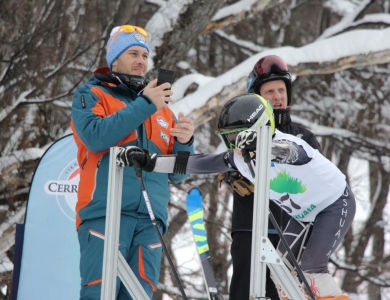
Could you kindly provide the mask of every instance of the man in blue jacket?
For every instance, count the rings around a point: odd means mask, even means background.
[[[171,85],[167,82],[157,86],[157,79],[146,84],[144,78],[148,68],[149,47],[146,40],[148,34],[143,28],[131,25],[123,25],[113,28],[106,47],[108,67],[98,69],[86,84],[79,87],[74,94],[71,125],[78,148],[78,162],[80,166],[80,179],[76,209],[76,221],[81,255],[80,262],[81,284],[80,299],[100,299],[104,242],[101,238],[105,232],[105,223],[108,182],[109,152],[110,147],[138,146],[147,149],[152,153],[167,154],[176,154],[180,151],[193,152],[193,140],[194,126],[192,120],[186,117],[180,112],[177,119],[168,106],[172,99]],[[159,279],[162,248],[159,239],[153,226],[142,193],[141,188],[133,169],[128,167],[123,173],[123,185],[120,228],[119,250],[125,258],[146,292],[152,298]],[[185,179],[186,175],[154,173],[144,173],[143,178],[160,231],[164,234],[167,230],[167,207],[170,197],[168,181],[177,183]],[[133,299],[118,279],[116,290],[117,299]]]

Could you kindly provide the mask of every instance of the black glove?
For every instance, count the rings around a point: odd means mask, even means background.
[[[249,151],[256,151],[257,135],[256,131],[248,130],[244,130],[239,133],[236,138],[235,145],[236,148],[242,151],[244,150]]]
[[[128,166],[133,167],[139,165],[140,168],[148,172],[152,172],[155,166],[157,158],[157,154],[155,153],[151,155],[148,150],[144,149],[134,146],[129,146],[125,148],[122,148],[118,154],[116,159],[117,165],[121,167]]]

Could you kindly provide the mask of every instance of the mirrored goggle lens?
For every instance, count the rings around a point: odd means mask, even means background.
[[[258,77],[262,77],[262,76],[271,74],[272,73],[287,73],[288,71],[288,67],[286,63],[279,57],[274,55],[270,55],[272,56],[267,56],[259,60],[256,64],[254,68],[255,72],[256,72]]]
[[[128,33],[132,33],[132,32],[136,31],[141,34],[145,37],[149,36],[148,35],[148,33],[144,28],[136,26],[130,25],[122,25],[120,28],[124,31]]]

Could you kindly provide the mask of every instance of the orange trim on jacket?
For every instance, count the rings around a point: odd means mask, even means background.
[[[115,93],[108,86],[93,84],[84,86],[75,97],[72,109],[72,119],[70,123],[78,149],[77,159],[80,167],[80,179],[78,193],[78,200],[76,206],[76,229],[83,221],[80,215],[80,211],[93,203],[98,182],[97,181],[100,162],[105,154],[109,153],[109,147],[120,146],[126,146],[132,143],[144,148],[151,150],[150,145],[155,152],[157,149],[164,155],[172,153],[175,143],[174,137],[170,133],[170,129],[176,126],[176,120],[171,110],[167,106],[156,111],[153,103],[149,104],[139,96],[136,101],[127,95],[122,95],[119,90]],[[128,126],[128,122],[140,122],[144,117],[143,127],[146,137],[138,137],[137,129],[130,131],[128,135],[116,142],[116,145],[108,145],[106,138],[110,138],[117,136],[122,136]],[[105,216],[105,202],[99,199],[87,213],[93,218]],[[128,105],[135,105],[136,109],[141,109],[139,114],[133,112],[132,119],[124,118],[120,111],[124,109],[128,109]],[[105,139],[99,144],[107,146],[100,147],[100,149],[105,149],[99,152],[94,152],[89,149],[83,141],[80,134],[83,134],[86,141],[92,145],[96,146],[103,137]],[[105,128],[104,122],[100,124],[99,118],[106,122],[118,123],[117,130],[104,132]],[[78,117],[78,130],[81,132],[77,132],[73,119],[75,116]],[[144,107],[150,111],[151,115],[146,118]],[[91,209],[93,215],[88,213]],[[95,135],[97,138],[90,138]],[[154,114],[150,109],[154,109]],[[107,133],[112,136],[107,137]],[[116,94],[118,98],[114,98]]]
[[[150,284],[153,292],[157,291],[156,290],[156,288],[152,281],[148,278],[145,272],[145,268],[144,264],[143,259],[142,247],[140,246],[139,245],[138,252],[138,270],[141,278]]]

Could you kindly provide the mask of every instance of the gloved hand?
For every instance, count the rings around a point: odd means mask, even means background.
[[[241,150],[244,158],[245,162],[249,161],[249,152],[255,152],[256,148],[257,139],[257,135],[256,131],[246,130],[241,132],[237,135],[235,144],[237,149]],[[280,163],[285,163],[287,159],[294,155],[293,146],[290,146],[289,142],[283,141],[272,141],[271,156],[271,160]]]
[[[245,130],[243,131],[242,131],[237,135],[235,143],[235,147],[240,150],[241,150],[242,156],[245,162],[245,163],[249,164],[251,160],[251,156],[248,152],[256,152],[257,135],[256,131],[249,130]]]
[[[235,171],[227,171],[229,172],[220,173],[216,179],[220,182],[218,183],[224,182],[230,185],[233,189],[235,191],[242,197],[247,196],[254,193],[254,185],[248,180],[244,177],[241,176],[239,172]]]
[[[151,155],[148,150],[144,149],[134,146],[130,146],[121,149],[117,156],[116,162],[119,167],[129,166],[133,167],[138,164],[140,168],[148,172],[152,172],[155,166],[157,158],[157,154],[155,153]]]
[[[244,150],[247,151],[256,151],[257,135],[256,131],[248,130],[244,130],[239,133],[236,138],[235,145],[236,148],[242,151]]]

